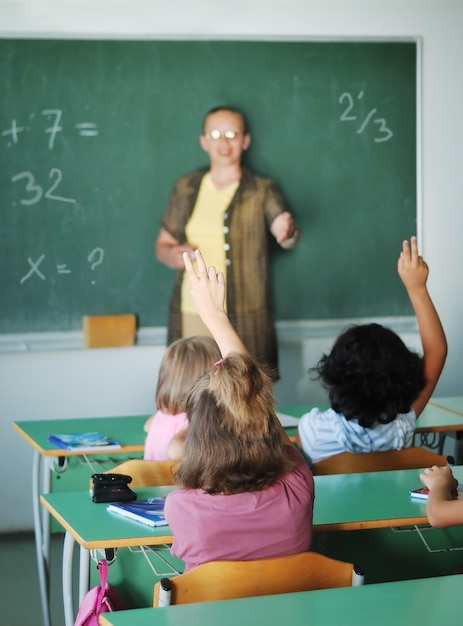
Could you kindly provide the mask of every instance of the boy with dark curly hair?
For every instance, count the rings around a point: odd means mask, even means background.
[[[401,449],[412,446],[416,422],[435,388],[444,365],[447,353],[447,342],[439,317],[427,289],[428,266],[419,254],[416,237],[412,237],[410,243],[404,240],[398,263],[398,273],[407,291],[417,319],[423,350],[423,357],[408,349],[396,333],[378,324],[368,324],[351,327],[339,336],[329,354],[323,356],[314,370],[329,393],[331,408],[325,411],[316,408],[303,415],[298,426],[297,442],[312,462],[343,452],[359,453]]]

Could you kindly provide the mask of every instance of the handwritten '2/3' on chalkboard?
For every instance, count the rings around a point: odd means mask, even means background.
[[[254,139],[244,161],[256,173],[275,179],[301,228],[301,243],[293,252],[273,251],[272,280],[277,320],[317,319],[411,314],[410,306],[395,270],[402,239],[416,233],[416,193],[417,45],[415,41],[361,42],[271,41],[133,41],[23,40],[0,40],[1,101],[0,120],[1,294],[0,333],[73,330],[81,328],[83,315],[136,313],[141,327],[165,326],[174,273],[155,260],[153,246],[173,184],[180,174],[208,165],[198,141],[203,115],[210,107],[226,103],[244,110]]]

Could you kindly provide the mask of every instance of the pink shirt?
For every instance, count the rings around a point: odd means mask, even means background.
[[[188,422],[187,416],[185,412],[180,413],[176,415],[172,415],[158,411],[155,414],[145,441],[144,460],[168,460],[167,451],[167,446],[174,435],[187,426]]]
[[[199,489],[179,489],[170,493],[166,498],[165,514],[174,536],[171,553],[185,561],[186,571],[204,562],[215,560],[248,560],[288,555],[309,550],[312,539],[312,526],[314,491],[313,477],[305,460],[293,446],[287,446],[288,453],[298,464],[296,469],[282,477],[273,485],[262,491],[225,495],[211,495]]]

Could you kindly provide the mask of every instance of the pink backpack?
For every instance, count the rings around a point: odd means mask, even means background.
[[[100,585],[94,587],[87,592],[82,602],[77,615],[74,626],[98,626],[99,621],[98,616],[103,613],[126,609],[116,589],[110,586],[107,582],[108,565],[106,560],[102,559],[98,561],[98,566],[100,578]]]

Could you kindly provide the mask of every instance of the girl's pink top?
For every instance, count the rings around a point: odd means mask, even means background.
[[[148,434],[145,441],[144,460],[169,460],[167,454],[167,446],[174,435],[187,426],[188,423],[187,414],[183,412],[176,415],[171,415],[158,410],[153,418]]]
[[[314,492],[314,481],[310,470],[304,458],[293,446],[287,446],[288,453],[297,463],[296,469],[283,476],[273,485],[261,491],[226,495],[211,495],[199,489],[179,489],[170,493],[166,498],[165,515],[174,536],[171,554],[185,561],[186,571],[202,563],[214,560],[248,560],[288,555],[309,550],[311,545]]]

